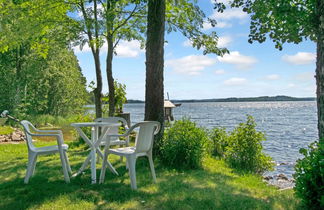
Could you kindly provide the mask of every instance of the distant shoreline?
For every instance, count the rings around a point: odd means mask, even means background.
[[[262,96],[258,97],[251,97],[239,98],[235,97],[218,99],[194,99],[180,100],[174,99],[176,100],[170,100],[174,103],[188,103],[207,102],[267,102],[286,101],[314,101],[317,99],[314,97],[305,97],[297,98],[299,97],[281,96]],[[131,99],[126,102],[128,103],[144,103],[144,101],[140,100],[133,100]]]

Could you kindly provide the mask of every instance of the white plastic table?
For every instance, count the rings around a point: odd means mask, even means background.
[[[78,175],[82,173],[87,165],[91,162],[91,176],[92,184],[95,184],[97,179],[96,178],[96,153],[103,159],[103,155],[100,149],[99,150],[100,143],[107,135],[111,127],[119,127],[120,125],[119,123],[101,122],[83,122],[81,123],[72,123],[71,126],[75,127],[79,134],[82,138],[90,147],[91,151],[89,155],[87,157],[85,161],[77,173],[73,175],[73,177]],[[85,135],[81,128],[83,127],[91,127],[91,140]],[[117,175],[119,174],[117,172],[108,160],[103,161],[107,161],[108,168],[114,173]],[[105,132],[101,134],[100,138],[98,134],[99,132],[99,128],[108,128]]]

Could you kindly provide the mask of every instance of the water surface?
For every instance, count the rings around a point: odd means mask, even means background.
[[[188,117],[199,125],[209,128],[218,127],[225,127],[229,132],[241,122],[245,122],[247,113],[255,118],[257,125],[257,129],[265,133],[267,140],[263,143],[265,152],[271,156],[276,162],[277,166],[275,171],[267,174],[273,175],[283,173],[290,177],[294,172],[293,168],[296,160],[302,156],[298,152],[300,148],[305,148],[310,143],[318,139],[316,101],[308,101],[304,102],[216,102],[194,103],[183,103],[181,106],[174,109],[174,115],[175,119],[180,119],[183,117]],[[130,112],[132,124],[143,120],[144,112],[144,104],[126,104],[124,107],[124,112]]]

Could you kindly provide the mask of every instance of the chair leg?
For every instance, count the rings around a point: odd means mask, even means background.
[[[59,152],[62,166],[64,177],[64,178],[66,182],[66,183],[70,183],[70,180],[67,167],[65,156],[63,151],[61,149]]]
[[[134,191],[135,190],[137,189],[136,178],[136,156],[135,156],[131,155],[133,156],[128,156],[126,157],[127,159],[129,170],[129,174],[131,183],[131,187]]]
[[[123,159],[123,156],[120,156],[120,160],[122,163]],[[124,145],[120,145],[120,148],[124,147],[122,146]]]
[[[106,145],[105,148],[102,162],[102,166],[99,180],[99,184],[104,182],[106,170],[107,165],[108,153],[108,149],[109,149]]]
[[[72,169],[71,169],[69,161],[68,156],[66,151],[64,151],[64,155],[67,167],[69,173],[72,174]]]
[[[24,182],[26,185],[29,181],[29,179],[32,175],[35,169],[37,157],[37,154],[35,153],[32,153],[28,154],[28,162],[26,174],[24,181]]]
[[[148,156],[148,158],[150,166],[152,176],[154,184],[155,182],[156,184],[156,176],[154,166],[152,157],[152,153],[149,153]]]

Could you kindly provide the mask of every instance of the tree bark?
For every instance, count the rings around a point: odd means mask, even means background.
[[[317,3],[317,7],[316,11],[318,16],[319,24],[319,26],[317,30],[317,53],[316,70],[316,74],[317,94],[317,98],[318,120],[318,124],[319,140],[324,143],[324,1],[322,0],[318,0]]]
[[[164,86],[163,82],[164,78],[163,76],[164,66],[164,42],[165,20],[165,0],[148,0],[147,30],[146,53],[146,81],[145,104],[145,120],[151,120],[160,122],[163,128],[164,120]],[[154,152],[159,155],[160,149],[160,144],[163,133],[163,129],[161,129],[160,133],[156,137],[154,143]]]
[[[102,75],[101,71],[99,54],[99,50],[95,50],[97,51],[93,52],[94,62],[95,60],[95,66],[97,85],[93,92],[94,92],[95,102],[96,118],[101,118],[102,116]]]
[[[112,72],[112,68],[113,52],[114,47],[112,46],[114,45],[112,36],[110,35],[109,34],[107,39],[108,45],[108,49],[106,61],[106,71],[108,84],[109,94],[109,116],[114,116],[115,112],[115,91],[114,80]]]

